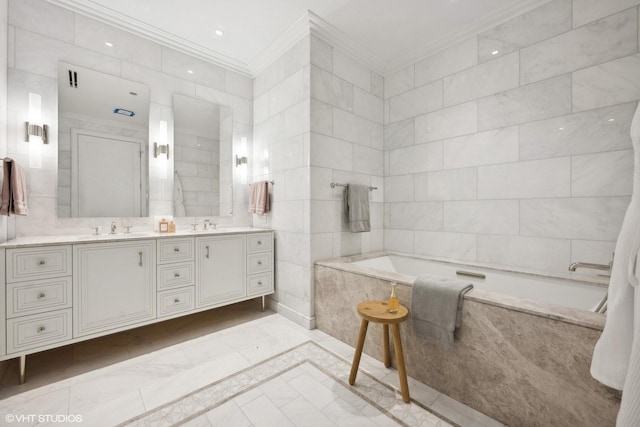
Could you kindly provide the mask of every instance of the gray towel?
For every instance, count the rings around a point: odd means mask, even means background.
[[[344,191],[344,199],[345,209],[347,213],[349,226],[351,232],[366,232],[370,231],[369,190],[369,186],[349,184]]]
[[[474,286],[470,283],[444,277],[425,275],[416,278],[413,284],[412,293],[411,312],[414,335],[440,345],[447,349],[453,349],[454,333],[456,327],[460,326],[461,320],[461,314],[464,294]]]

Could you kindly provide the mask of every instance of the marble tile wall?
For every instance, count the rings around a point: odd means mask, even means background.
[[[390,75],[384,78],[384,165],[385,169],[384,248],[390,250],[563,273],[574,260],[608,264],[631,193],[633,161],[629,131],[630,122],[640,96],[639,0],[555,0]]]
[[[44,122],[50,125],[50,143],[43,148],[43,169],[26,169],[28,187],[30,216],[13,218],[3,230],[15,228],[16,236],[59,234],[88,234],[93,225],[107,226],[112,220],[130,223],[140,229],[152,229],[152,218],[111,218],[57,219],[56,205],[58,133],[57,120],[57,62],[61,60],[142,83],[150,87],[151,104],[150,113],[150,138],[154,138],[158,120],[172,120],[172,96],[177,93],[233,107],[233,145],[238,149],[242,137],[246,137],[250,149],[253,119],[252,105],[253,91],[251,78],[236,73],[173,50],[116,28],[58,7],[42,0],[8,0],[8,94],[8,138],[2,138],[1,150],[24,165],[28,165],[28,146],[23,141],[23,126],[28,108],[27,101],[29,92],[36,92],[42,95],[42,111]],[[246,212],[247,187],[246,170],[237,172],[234,193],[234,213],[233,217],[213,218],[218,223],[242,226],[251,225],[251,218]],[[171,213],[172,180],[152,174],[150,181],[150,215]],[[186,218],[178,226],[187,227],[195,218]],[[186,68],[196,70],[194,74],[187,74]],[[151,155],[150,166],[153,173],[154,163]],[[113,47],[105,46],[106,39],[112,43]]]

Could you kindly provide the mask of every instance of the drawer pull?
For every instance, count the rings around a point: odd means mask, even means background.
[[[42,293],[39,293],[37,297],[38,299],[42,299],[46,297],[46,294],[44,292],[40,292]]]
[[[174,252],[180,252],[180,248],[176,247],[174,248]]]
[[[261,245],[262,243],[262,241],[260,240],[256,242],[258,243],[256,244]]]
[[[262,261],[258,261],[257,263],[258,265],[262,265]]]
[[[45,331],[45,327],[44,326],[40,326],[39,328],[38,326],[37,333],[41,333]]]
[[[143,266],[143,252],[139,252],[139,262],[139,266]]]
[[[205,256],[208,260],[210,257],[210,249],[208,245],[204,248],[206,248],[206,254]]]
[[[175,278],[179,278],[180,277],[180,273],[177,273],[177,271],[174,275]]]
[[[41,260],[40,262],[39,260],[39,265],[44,265],[47,263],[43,260]]]
[[[174,303],[180,303],[180,299],[179,298],[175,298],[174,301]]]
[[[258,281],[257,284],[260,286],[263,284],[262,281]]]

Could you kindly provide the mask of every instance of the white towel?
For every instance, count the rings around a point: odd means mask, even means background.
[[[595,347],[591,367],[591,373],[594,378],[606,385],[623,391],[621,404],[616,427],[636,427],[640,425],[640,290],[637,279],[640,275],[640,184],[640,105],[636,110],[631,127],[631,138],[633,143],[635,162],[633,192],[630,204],[625,215],[620,233],[617,240],[608,293],[607,317],[604,330]]]

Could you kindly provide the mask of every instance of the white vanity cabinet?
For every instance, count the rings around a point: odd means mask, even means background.
[[[156,318],[156,240],[143,240],[141,241],[97,243],[91,244],[75,245],[73,250],[74,276],[73,290],[74,338],[102,333],[107,331],[120,329]]]
[[[157,244],[158,255],[157,276],[157,314],[158,318],[174,317],[181,314],[195,309],[195,275],[194,260],[195,238],[176,238],[158,239]]]
[[[264,233],[258,233],[247,236],[247,295],[262,295],[272,293],[274,289],[273,280],[273,241],[271,231]]]
[[[196,290],[196,308],[222,305],[226,302],[246,297],[246,264],[245,255],[246,237],[243,233],[235,235],[230,235],[199,237],[196,238],[197,271],[196,276],[197,283]]]

